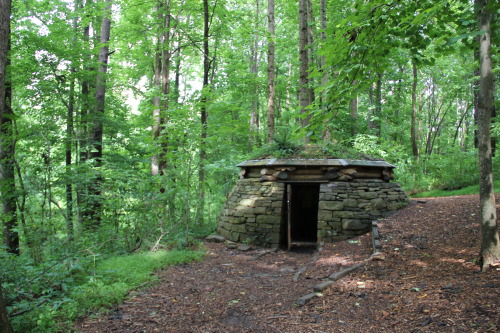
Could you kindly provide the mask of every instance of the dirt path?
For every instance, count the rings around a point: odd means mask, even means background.
[[[220,244],[206,243],[207,255],[203,262],[169,268],[160,273],[162,282],[149,290],[136,293],[109,315],[97,318],[88,318],[76,327],[82,332],[331,332],[500,332],[500,271],[480,274],[473,262],[479,252],[480,222],[477,196],[424,199],[426,203],[413,202],[410,206],[379,222],[385,261],[368,261],[364,267],[338,281],[330,288],[304,306],[295,305],[298,298],[312,292],[312,288],[333,273],[370,257],[372,250],[370,234],[350,241],[326,245],[321,252],[273,252],[257,257],[266,249],[258,249],[243,253],[228,249]]]

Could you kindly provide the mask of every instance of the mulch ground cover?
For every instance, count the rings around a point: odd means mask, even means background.
[[[373,251],[370,234],[347,241],[322,246],[321,250],[275,251],[259,248],[246,252],[226,248],[225,244],[205,243],[206,255],[203,261],[179,266],[170,267],[160,272],[160,283],[148,289],[131,293],[125,303],[105,315],[89,316],[74,328],[83,332],[328,332],[500,332],[500,271],[494,270],[481,274],[476,263],[480,247],[480,220],[478,196],[414,199],[409,206],[378,222],[383,254],[376,260],[369,259]],[[363,261],[365,265],[332,285],[303,306],[296,305],[299,298],[312,292],[313,287],[326,280],[329,275]]]

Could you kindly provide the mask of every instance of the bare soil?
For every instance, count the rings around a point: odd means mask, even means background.
[[[480,247],[480,220],[478,195],[414,200],[410,205],[378,223],[382,245],[383,260],[368,260],[373,252],[370,234],[349,241],[324,245],[320,251],[281,251],[272,252],[258,248],[245,253],[226,248],[224,244],[205,243],[207,254],[204,261],[168,268],[160,272],[161,283],[147,290],[135,292],[125,302],[109,314],[87,318],[75,327],[82,332],[333,332],[500,332],[500,270],[480,273],[476,262]],[[295,303],[301,297],[312,292],[313,287],[326,280],[329,275],[366,259],[366,265],[335,283],[304,306],[299,306]]]

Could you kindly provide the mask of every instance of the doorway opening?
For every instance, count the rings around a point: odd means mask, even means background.
[[[286,243],[286,248],[310,246],[317,246],[318,216],[319,192],[320,184],[316,183],[289,183],[286,187],[286,228],[287,232]]]

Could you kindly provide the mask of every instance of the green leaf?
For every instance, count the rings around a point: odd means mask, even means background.
[[[474,32],[462,34],[461,35],[449,38],[447,42],[447,46],[452,45],[458,41],[465,39],[467,39],[471,37],[475,37],[480,35],[484,35],[485,33],[485,31],[476,31]]]

